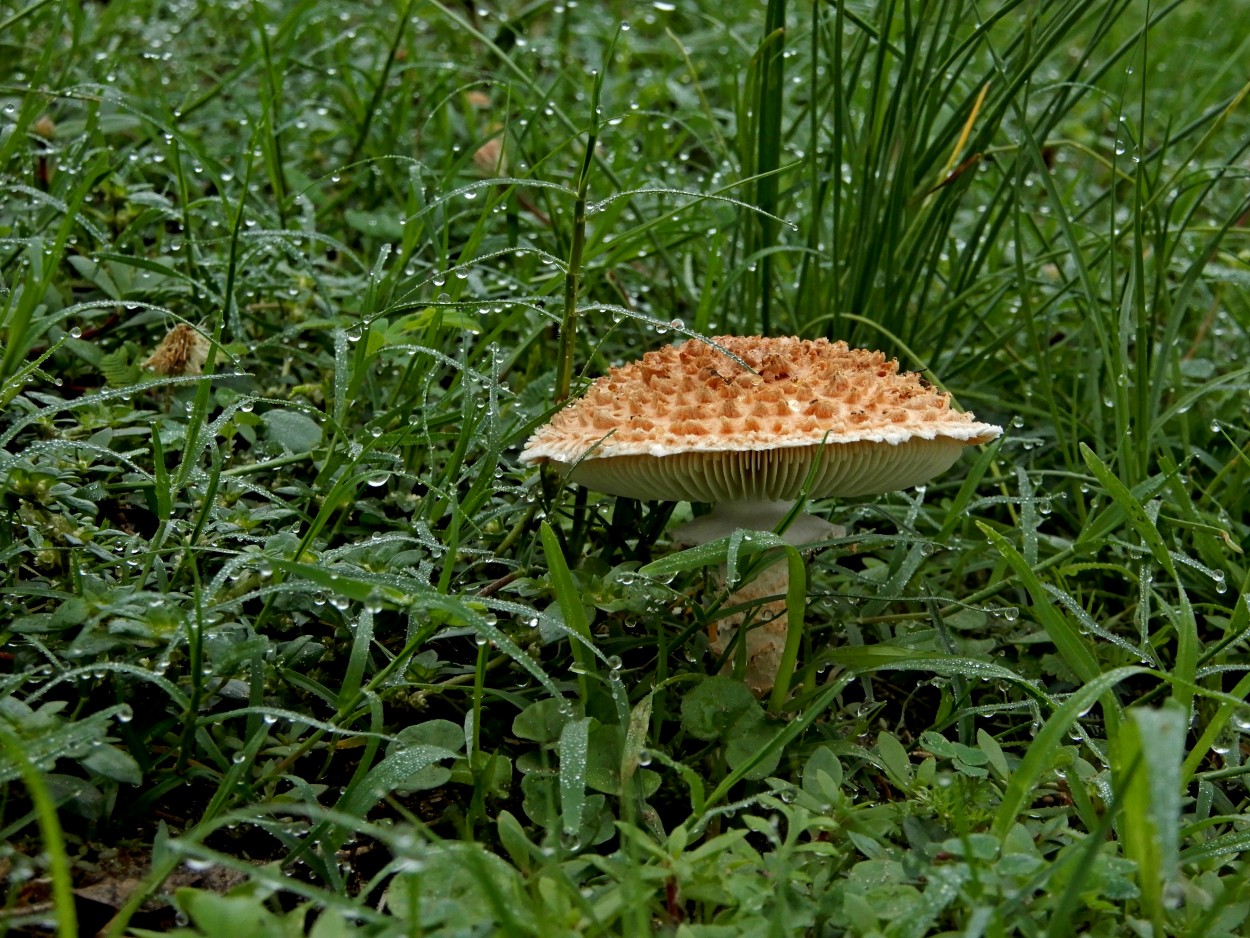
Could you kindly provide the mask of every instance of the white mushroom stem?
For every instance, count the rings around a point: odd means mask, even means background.
[[[773,531],[793,506],[794,501],[725,501],[714,504],[711,512],[679,526],[673,533],[675,543],[694,545],[706,543],[731,534],[738,529],[762,531]],[[792,545],[801,546],[826,538],[838,535],[838,527],[822,519],[803,513],[798,516],[782,536]]]
[[[719,620],[710,630],[711,650],[719,656],[729,647],[743,621],[750,615],[754,623],[745,636],[746,671],[743,679],[754,693],[761,696],[773,688],[777,678],[788,631],[788,620],[784,598],[756,606],[748,613],[734,613]],[[788,501],[718,502],[710,513],[678,527],[673,533],[675,543],[694,546],[727,536],[739,529],[772,532],[794,505]],[[727,606],[751,604],[767,596],[785,596],[789,586],[789,568],[783,557],[778,557],[752,580],[728,597]],[[804,513],[797,516],[782,536],[789,543],[797,547],[844,533],[838,526]],[[720,577],[725,578],[726,570],[722,565]]]

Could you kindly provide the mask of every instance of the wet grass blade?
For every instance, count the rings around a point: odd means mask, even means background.
[[[1195,681],[1200,643],[1195,616],[1184,585],[1179,577],[1176,564],[1154,522],[1144,507],[1096,454],[1086,444],[1080,444],[1080,451],[1087,465],[1111,498],[1124,513],[1156,561],[1176,584],[1179,602],[1173,620],[1177,643],[1176,658],[1172,672],[1178,680],[1174,693],[1178,701],[1187,709],[1193,705],[1192,687]]]
[[[1164,934],[1166,902],[1165,895],[1177,871],[1182,803],[1181,769],[1186,734],[1187,712],[1182,706],[1173,701],[1159,709],[1139,707],[1128,710],[1115,746],[1112,766],[1122,806],[1118,827],[1126,856],[1137,863],[1138,881],[1143,903],[1159,934]]]
[[[565,625],[573,634],[581,639],[570,637],[574,659],[578,667],[578,680],[582,701],[587,702],[590,698],[588,676],[596,671],[593,639],[580,595],[575,585],[557,538],[549,524],[544,521],[540,527],[540,535],[559,609]]]
[[[1077,690],[1053,713],[1033,739],[1024,758],[1010,778],[992,826],[994,836],[1003,837],[1019,815],[1041,776],[1053,764],[1056,752],[1065,744],[1066,736],[1072,725],[1101,698],[1105,697],[1118,683],[1147,670],[1136,666],[1126,666],[1103,673],[1086,682]],[[1104,703],[1104,718],[1110,720],[1113,711],[1108,711]]]
[[[773,272],[774,256],[770,249],[775,245],[777,226],[771,217],[777,214],[779,181],[777,175],[781,165],[785,33],[786,0],[769,0],[765,14],[764,37],[756,56],[759,63],[755,121],[756,139],[756,204],[765,214],[755,221],[759,235],[751,253],[760,253],[758,291],[760,302],[759,332],[764,335],[772,335]]]
[[[1102,671],[1088,644],[1062,613],[1053,604],[1041,581],[1026,561],[1004,537],[982,522],[977,522],[978,526],[1011,567],[1031,597],[1035,614],[1062,657],[1083,682],[1088,682],[1101,675]]]
[[[567,722],[561,732],[558,745],[560,804],[563,829],[562,837],[573,845],[581,829],[585,800],[587,764],[589,747],[589,731],[591,718],[587,717]]]
[[[26,756],[22,742],[4,725],[0,723],[0,745],[11,764],[17,767],[35,811],[42,840],[42,846],[47,855],[50,871],[52,897],[55,906],[57,935],[63,938],[75,938],[78,934],[75,900],[70,865],[63,832],[57,814],[56,807],[42,774]]]

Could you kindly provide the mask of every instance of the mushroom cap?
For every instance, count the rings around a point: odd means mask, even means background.
[[[950,409],[948,396],[876,351],[849,348],[844,342],[751,336],[694,340],[648,352],[640,361],[614,368],[594,382],[583,397],[558,413],[529,439],[520,457],[524,463],[551,462],[572,467],[568,478],[598,491],[642,499],[710,502],[796,499],[811,472],[810,497],[867,495],[915,486],[952,466],[966,445],[988,442],[1001,434],[1001,428]]]

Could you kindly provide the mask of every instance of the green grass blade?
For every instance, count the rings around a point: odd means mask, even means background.
[[[1012,568],[1030,595],[1037,618],[1063,658],[1083,682],[1089,682],[1102,674],[1101,669],[1087,642],[1060,611],[1054,606],[1040,579],[1025,560],[1003,536],[984,523],[977,521],[977,525]]]
[[[1077,690],[1053,713],[1033,739],[1024,758],[1009,780],[992,826],[995,836],[1004,837],[1011,825],[1015,823],[1042,774],[1052,765],[1058,748],[1064,744],[1067,734],[1072,725],[1101,698],[1123,681],[1137,674],[1145,673],[1146,669],[1134,666],[1126,666],[1103,673],[1086,682]],[[1104,719],[1111,716],[1104,703]]]
[[[755,121],[757,150],[755,170],[758,175],[756,186],[756,203],[764,214],[757,221],[759,235],[751,253],[760,253],[758,294],[760,299],[759,333],[765,335],[772,335],[773,273],[774,257],[770,250],[774,246],[777,228],[771,218],[777,214],[779,179],[783,139],[782,131],[786,1],[782,0],[769,0],[765,15],[764,38],[757,53],[759,64]]]
[[[580,834],[585,803],[586,776],[589,744],[589,733],[591,718],[587,717],[565,723],[561,732],[558,745],[559,759],[559,783],[562,824],[562,838],[574,843]]]
[[[588,702],[590,698],[588,675],[596,673],[593,638],[582,602],[555,534],[549,524],[544,521],[540,527],[540,534],[559,608],[565,625],[575,637],[571,637],[572,652],[579,669],[578,681],[583,702]]]
[[[1087,465],[1113,500],[1125,513],[1129,521],[1157,562],[1175,582],[1178,592],[1179,604],[1175,614],[1171,617],[1175,628],[1177,641],[1176,659],[1173,672],[1177,680],[1176,699],[1187,709],[1192,706],[1193,698],[1190,689],[1195,681],[1200,644],[1194,612],[1172,556],[1156,526],[1142,505],[1132,493],[1088,447],[1081,443],[1080,449]]]
[[[848,673],[837,677],[828,683],[812,701],[810,705],[795,717],[793,721],[778,730],[775,736],[748,760],[739,765],[724,778],[706,798],[702,809],[697,816],[692,816],[691,821],[696,821],[724,798],[735,785],[748,775],[755,767],[798,736],[825,713],[836,698],[855,677]]]
[[[52,798],[41,774],[25,755],[21,741],[7,727],[0,725],[0,744],[11,763],[16,766],[35,809],[35,813],[38,820],[43,849],[50,869],[53,900],[56,913],[56,933],[63,938],[77,938],[78,933],[76,908],[70,864],[63,833]]]
[[[1160,709],[1130,708],[1116,741],[1112,766],[1123,805],[1118,827],[1126,856],[1137,863],[1142,902],[1158,933],[1163,934],[1168,891],[1177,872],[1182,804],[1181,768],[1186,734],[1187,711],[1174,701]]]

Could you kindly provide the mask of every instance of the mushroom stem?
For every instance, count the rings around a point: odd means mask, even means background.
[[[785,598],[764,603],[747,612],[734,613],[719,620],[709,630],[712,651],[719,656],[729,648],[738,630],[749,614],[756,622],[745,635],[746,683],[759,697],[771,690],[776,681],[787,643],[788,621]],[[698,545],[727,536],[738,529],[773,531],[795,504],[789,501],[739,501],[718,503],[710,513],[678,527],[673,535],[677,544]],[[789,567],[784,557],[778,557],[754,578],[728,597],[728,606],[751,604],[770,596],[785,596],[789,587]],[[839,527],[805,513],[797,516],[782,537],[796,548],[840,533]],[[727,570],[722,566],[720,573],[723,582]]]

